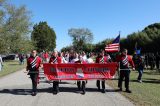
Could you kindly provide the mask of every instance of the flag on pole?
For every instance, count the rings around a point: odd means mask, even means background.
[[[106,45],[105,50],[107,52],[119,52],[120,48],[120,43],[119,45],[120,39],[120,34],[115,38],[117,39],[113,39],[115,40],[111,43],[113,44],[110,44]]]
[[[135,46],[135,53],[138,55],[142,54],[141,53],[141,48],[138,49],[138,43],[136,41]]]

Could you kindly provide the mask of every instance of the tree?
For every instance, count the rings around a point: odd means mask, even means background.
[[[28,38],[28,35],[30,31],[30,27],[32,26],[32,22],[30,21],[31,17],[31,12],[27,10],[25,6],[21,6],[17,7],[15,5],[11,4],[10,4],[4,0],[0,0],[0,42],[1,40],[0,47],[0,52],[3,53],[16,53],[21,51],[22,45],[23,43],[23,48],[25,49],[26,47],[24,46],[28,45],[28,41],[27,43],[26,40],[30,40]]]
[[[35,24],[33,28],[32,35],[31,33],[31,38],[35,45],[36,48],[37,46],[38,51],[48,50],[50,51],[54,50],[54,49],[56,46],[56,35],[53,29],[48,26],[47,23],[48,22],[39,22],[39,24]]]
[[[82,49],[85,48],[86,44],[91,43],[93,39],[93,35],[91,31],[87,28],[76,28],[78,29],[74,28],[72,28],[68,30],[68,33],[71,38],[72,36],[73,42],[73,46],[75,50],[79,52],[84,50]]]

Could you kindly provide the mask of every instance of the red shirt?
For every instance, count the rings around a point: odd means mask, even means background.
[[[62,58],[60,57],[51,57],[49,61],[49,63],[53,62],[54,63],[58,63],[58,64],[62,63]]]
[[[30,56],[27,60],[27,69],[28,71],[31,67],[31,63],[35,58],[36,57]],[[36,60],[36,71],[39,71],[40,64],[42,63],[42,59],[38,56]]]
[[[48,53],[44,53],[43,56],[45,58],[49,58],[49,57]]]
[[[131,57],[132,56],[127,55],[128,64],[127,62],[125,65],[127,67],[129,67],[129,63],[132,67],[135,67],[134,63]],[[119,55],[120,56],[117,56],[116,60],[117,62],[121,62],[127,57],[123,55]]]
[[[96,63],[107,63],[108,62],[108,58],[105,56],[104,55],[103,60],[102,59],[102,57],[97,57],[96,59]],[[102,62],[100,61],[104,61]]]
[[[62,58],[61,57],[57,57],[57,62],[58,64],[62,63]]]

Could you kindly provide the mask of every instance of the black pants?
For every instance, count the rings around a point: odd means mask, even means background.
[[[32,92],[37,92],[37,84],[38,76],[38,72],[37,74],[33,73],[35,74],[30,74],[30,77],[32,81]]]
[[[122,84],[124,77],[125,79],[125,86],[126,90],[129,90],[129,84],[130,74],[130,70],[129,69],[127,70],[120,70],[120,77],[118,83],[118,87],[121,88],[122,88]]]
[[[83,90],[81,91],[85,92],[85,89],[86,81],[77,81],[77,85],[79,90]]]
[[[53,81],[53,91],[57,93],[59,92],[59,81]]]
[[[97,80],[96,84],[98,88],[99,91],[100,89],[100,81],[101,83],[102,88],[104,91],[105,87],[105,80],[100,80],[102,81],[98,80]]]
[[[159,61],[156,61],[156,68],[159,69]]]

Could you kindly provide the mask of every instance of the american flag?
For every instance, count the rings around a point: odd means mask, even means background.
[[[107,52],[119,52],[120,46],[119,41],[120,43],[120,34],[115,38],[117,39],[113,39],[115,40],[111,43],[113,44],[110,44],[106,45],[105,50]]]

